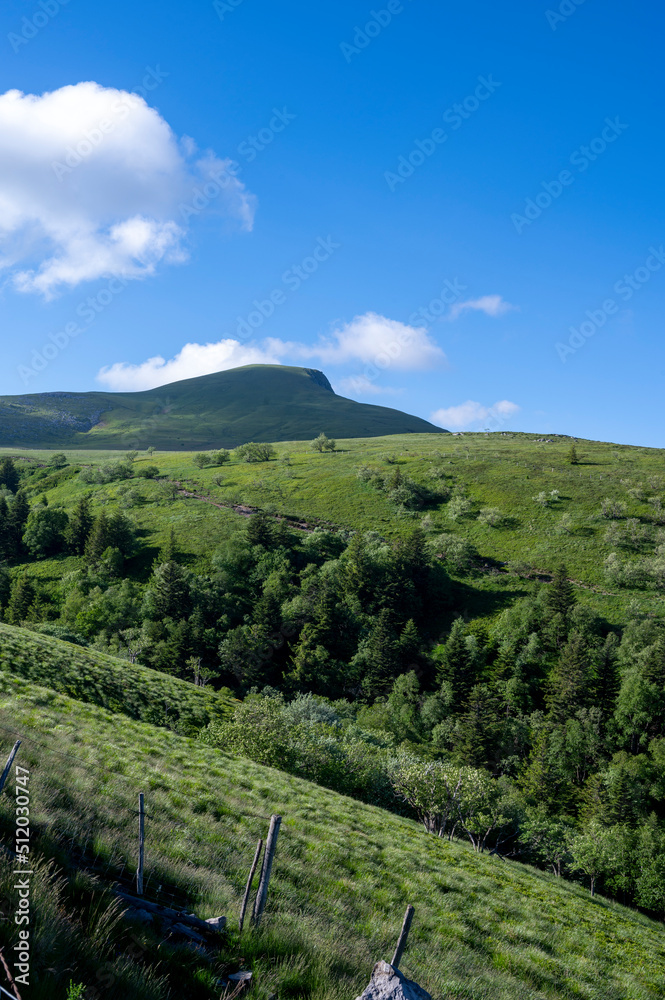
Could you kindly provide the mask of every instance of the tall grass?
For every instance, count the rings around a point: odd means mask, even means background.
[[[35,963],[34,999],[64,996],[70,977],[92,985],[105,965],[113,983],[102,997],[165,997],[164,976],[176,995],[206,998],[220,996],[219,978],[241,967],[253,969],[256,997],[352,998],[362,991],[376,959],[390,959],[406,903],[415,904],[416,917],[402,969],[436,997],[477,1000],[536,1000],[580,997],[592,1000],[654,1000],[665,993],[665,934],[660,924],[546,874],[430,837],[415,823],[242,759],[231,758],[179,735],[76,702],[5,674],[0,676],[0,725],[29,737],[21,751],[23,764],[29,766],[35,853],[62,873],[36,897],[37,922],[44,935]],[[162,945],[151,928],[134,927],[130,934],[142,943],[142,957],[132,959],[128,924],[117,925],[107,888],[115,881],[131,885],[136,859],[136,805],[138,790],[145,791],[147,814],[147,895],[183,903],[202,917],[227,914],[230,932],[219,956],[209,959],[186,947]],[[260,931],[236,935],[238,905],[257,838],[264,835],[272,812],[284,816],[266,917]],[[12,803],[7,790],[0,803],[3,840],[11,833]],[[109,957],[94,958],[92,940],[103,948],[108,938]],[[10,944],[11,926],[1,923],[0,944]]]

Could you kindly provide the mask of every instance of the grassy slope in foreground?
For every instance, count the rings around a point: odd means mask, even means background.
[[[0,445],[90,448],[145,448],[151,445],[161,449],[231,448],[250,441],[307,440],[323,432],[334,438],[443,431],[423,419],[389,408],[361,403],[336,395],[323,373],[305,368],[253,365],[173,383],[153,390],[129,393],[51,393],[0,397]]]
[[[65,842],[95,844],[110,876],[134,865],[136,792],[144,789],[149,819],[147,838],[147,893],[154,891],[155,882],[188,889],[189,903],[203,917],[226,912],[234,928],[239,899],[257,837],[264,834],[271,811],[284,815],[270,895],[262,958],[250,942],[246,946],[255,975],[257,996],[354,997],[364,987],[374,960],[390,957],[406,903],[414,903],[417,913],[402,969],[437,997],[455,1000],[533,1000],[582,997],[591,1000],[652,1000],[665,994],[665,936],[662,925],[548,875],[436,839],[414,823],[243,759],[234,759],[171,733],[80,703],[0,673],[0,725],[47,744],[24,743],[23,764],[30,767],[31,825]],[[63,968],[57,945],[37,914],[33,976],[53,967],[61,970],[60,986],[81,969]],[[12,803],[3,795],[0,820],[7,831],[11,826]],[[185,995],[214,997],[201,986]],[[33,1000],[53,995],[33,986]],[[0,925],[0,941],[7,942],[8,925]],[[4,752],[14,737],[3,731]],[[85,766],[53,750],[85,760]]]
[[[0,668],[37,684],[41,684],[82,701],[88,702],[131,717],[161,724],[167,721],[171,724],[178,722],[185,732],[200,728],[213,719],[222,718],[231,711],[232,699],[223,693],[219,694],[151,669],[25,629],[0,623]]]

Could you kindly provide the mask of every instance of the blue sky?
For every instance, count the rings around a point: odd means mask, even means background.
[[[614,1],[445,5],[415,0],[274,3],[264,0],[84,4],[81,0],[6,0],[0,13],[0,293],[2,358],[0,393],[139,388],[258,359],[322,368],[343,394],[420,414],[454,429],[498,429],[569,433],[599,439],[665,447],[662,408],[665,251],[661,42],[664,17],[654,4],[628,10]]]

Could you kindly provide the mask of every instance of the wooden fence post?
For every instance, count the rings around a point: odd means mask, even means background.
[[[251,890],[251,887],[258,863],[263,845],[263,840],[259,839],[250,872],[241,906],[239,922],[239,931],[242,931],[248,902]]]
[[[0,778],[0,792],[2,792],[13,762],[21,744],[21,740],[17,740],[9,756],[4,769]]]
[[[265,850],[259,886],[254,906],[253,919],[254,924],[258,925],[266,903],[268,888],[277,841],[282,817],[277,815],[272,815]]]
[[[398,969],[400,963],[405,949],[410,928],[414,913],[414,908],[410,903],[407,907],[399,939],[392,959],[390,963],[394,969]]]
[[[139,853],[136,877],[137,895],[141,896],[143,894],[144,856],[144,846],[145,842],[144,833],[144,820],[145,816],[144,805],[144,794],[142,791],[139,795]]]

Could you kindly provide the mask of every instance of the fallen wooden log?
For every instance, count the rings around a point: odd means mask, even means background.
[[[212,918],[208,921],[202,920],[197,917],[157,904],[130,895],[121,891],[115,893],[124,901],[137,910],[143,910],[157,915],[171,922],[179,922],[209,934],[218,934],[222,932],[226,921],[225,917]]]
[[[205,944],[206,940],[204,937],[181,922],[172,924],[172,930],[177,932],[185,936],[199,944]]]

